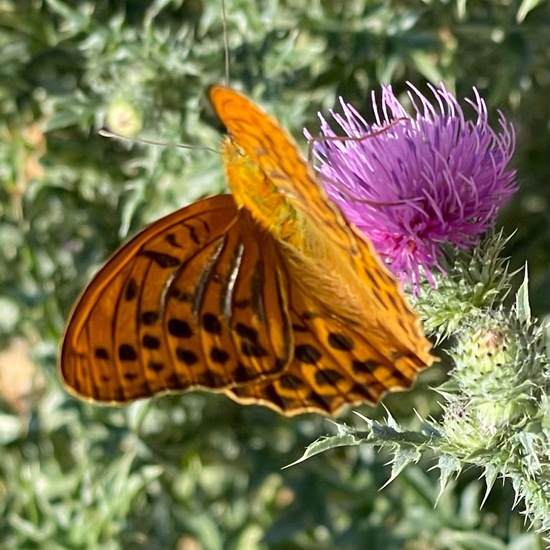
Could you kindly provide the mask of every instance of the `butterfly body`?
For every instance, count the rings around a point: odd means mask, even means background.
[[[329,200],[288,136],[264,113],[240,94],[219,86],[211,89],[211,99],[230,136],[221,149],[232,194],[209,198],[182,209],[153,224],[118,251],[87,288],[73,312],[62,347],[61,374],[68,387],[78,395],[96,401],[118,403],[169,391],[182,391],[196,387],[224,392],[239,402],[264,404],[289,415],[313,411],[334,414],[344,405],[357,401],[376,402],[385,391],[410,387],[420,369],[431,362],[430,345],[422,333],[419,321],[398,289],[398,284],[383,266],[370,245]]]

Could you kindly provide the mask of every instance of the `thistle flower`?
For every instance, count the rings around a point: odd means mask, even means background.
[[[443,244],[450,243],[464,249],[476,245],[481,234],[493,226],[498,210],[516,190],[515,171],[507,167],[515,146],[514,129],[499,112],[499,132],[489,127],[486,103],[474,87],[474,101],[466,99],[477,115],[477,121],[468,121],[456,99],[441,85],[437,88],[430,86],[435,99],[435,106],[418,90],[409,83],[409,97],[415,112],[413,116],[409,115],[389,86],[383,87],[381,104],[372,96],[376,123],[368,124],[355,109],[341,99],[343,115],[331,112],[333,119],[348,136],[342,140],[334,139],[336,135],[329,123],[320,115],[322,136],[314,141],[313,152],[319,163],[318,170],[330,197],[341,209],[346,217],[367,235],[379,254],[394,274],[417,289],[423,271],[431,284],[436,285],[432,270],[445,272],[439,263]],[[306,131],[309,140],[313,137]]]

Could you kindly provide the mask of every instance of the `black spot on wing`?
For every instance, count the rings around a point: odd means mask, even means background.
[[[296,390],[304,386],[304,382],[297,377],[291,374],[287,374],[282,376],[279,380],[280,386],[285,389]]]
[[[127,301],[131,301],[137,297],[139,290],[139,286],[134,278],[130,277],[126,285],[124,295],[124,299]]]
[[[141,315],[141,320],[143,324],[148,326],[154,324],[159,318],[160,317],[158,312],[156,311],[144,311]]]
[[[183,226],[188,230],[189,236],[194,243],[198,245],[199,243],[200,245],[200,241],[197,235],[195,228],[192,226],[184,223]]]
[[[265,267],[263,261],[259,261],[255,264],[252,277],[251,278],[251,307],[253,311],[259,319],[261,323],[265,323],[265,310],[263,296],[263,292],[265,280],[265,276],[264,271]]]
[[[106,348],[102,347],[96,347],[94,351],[94,356],[98,359],[108,360],[110,356],[108,351]]]
[[[371,360],[366,360],[362,361],[358,360],[354,360],[352,363],[352,368],[355,373],[360,374],[372,374],[376,368],[381,365],[377,361]]]
[[[251,357],[259,358],[264,357],[270,355],[261,345],[252,343],[252,342],[243,341],[241,344],[241,351],[244,356]]]
[[[177,238],[175,234],[171,232],[165,235],[165,241],[173,247],[176,248],[181,248],[181,247],[177,241]]]
[[[178,361],[182,362],[188,366],[191,366],[197,363],[199,360],[198,356],[191,350],[187,350],[179,347],[176,350],[176,356]]]
[[[255,344],[258,340],[258,332],[257,330],[242,323],[236,323],[235,330],[238,335],[249,340]]]
[[[353,341],[349,337],[344,334],[336,332],[331,332],[328,337],[328,343],[332,348],[337,350],[348,351],[352,350],[354,346]]]
[[[165,369],[164,363],[156,361],[149,361],[147,365],[147,368],[152,371],[158,373]]]
[[[122,361],[134,361],[137,359],[137,355],[136,351],[134,347],[128,344],[123,344],[119,346],[118,353],[119,359]]]
[[[152,350],[155,350],[160,348],[160,340],[156,337],[152,335],[146,334],[145,334],[142,339],[142,344],[144,348]]]
[[[234,376],[236,381],[241,382],[253,379],[257,377],[257,372],[254,370],[239,362],[236,369],[234,371]]]
[[[211,313],[205,313],[202,317],[201,321],[203,329],[210,334],[220,335],[222,331],[222,325],[218,318],[215,314]]]
[[[315,379],[316,383],[320,386],[333,386],[338,384],[344,377],[341,373],[333,369],[320,369],[315,372]]]
[[[160,267],[164,269],[169,268],[173,268],[178,266],[182,263],[177,257],[164,253],[159,252],[152,250],[144,250],[140,251],[140,255],[144,256],[150,259],[156,263]]]
[[[198,378],[197,383],[206,387],[215,388],[223,387],[227,385],[227,380],[220,375],[212,371],[207,370],[200,374],[202,375]]]
[[[228,353],[224,350],[220,348],[214,346],[211,350],[210,354],[210,358],[213,362],[221,364],[225,364],[229,359],[230,357]]]
[[[333,408],[331,404],[335,397],[336,396],[325,395],[327,394],[321,395],[315,392],[312,392],[306,396],[306,403],[311,406],[312,405],[317,408],[326,412],[332,412]]]
[[[318,349],[311,345],[306,344],[296,346],[294,353],[296,359],[304,363],[309,364],[315,364],[321,359],[322,355]]]
[[[171,318],[168,322],[168,326],[167,324],[169,334],[175,337],[180,338],[188,338],[192,336],[193,332],[189,324],[184,320],[176,318]]]
[[[369,279],[374,288],[375,288],[378,290],[380,290],[380,286],[378,281],[375,277],[374,278],[370,269],[364,269],[365,273]]]

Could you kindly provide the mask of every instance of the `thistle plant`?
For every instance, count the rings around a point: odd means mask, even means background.
[[[338,423],[338,435],[315,441],[298,462],[335,446],[369,444],[388,447],[392,454],[392,480],[409,464],[420,460],[428,450],[434,454],[442,491],[452,478],[472,464],[479,467],[487,485],[486,498],[497,478],[511,478],[517,501],[522,501],[528,521],[538,530],[550,534],[550,366],[544,343],[544,329],[530,314],[527,271],[511,308],[503,305],[514,278],[502,253],[508,238],[492,229],[499,209],[516,191],[515,173],[508,166],[515,144],[513,127],[500,114],[498,131],[490,129],[485,103],[476,91],[474,101],[469,101],[478,119],[469,123],[456,99],[443,86],[431,89],[436,99],[435,107],[415,88],[409,96],[416,112],[411,119],[388,86],[383,89],[381,108],[375,102],[376,124],[369,126],[351,106],[342,101],[344,116],[332,114],[348,139],[338,140],[328,122],[321,116],[321,136],[314,142],[314,151],[327,191],[357,225],[364,230],[388,265],[414,292],[416,309],[424,316],[426,328],[437,342],[449,341],[446,352],[454,364],[448,380],[435,390],[441,395],[442,418],[421,419],[421,431],[410,431],[398,425],[389,413],[385,425],[362,417],[366,428],[357,430]]]

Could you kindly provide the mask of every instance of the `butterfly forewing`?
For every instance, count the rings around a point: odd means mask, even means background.
[[[246,213],[239,214],[231,195],[221,195],[194,204],[156,222],[118,251],[88,286],[75,309],[64,339],[61,361],[61,374],[67,385],[78,395],[99,401],[123,402],[171,390],[183,390],[198,386],[213,389],[222,389],[272,374],[287,365],[292,343],[283,281],[274,280],[280,275],[273,263],[278,260],[270,241],[262,242],[262,233],[251,233]]]
[[[351,229],[336,206],[329,200],[325,191],[317,182],[311,170],[290,136],[280,128],[276,121],[242,95],[221,86],[213,86],[210,90],[210,96],[218,114],[227,128],[229,134],[252,162],[257,165],[277,190],[281,194],[293,205],[300,209],[318,226],[323,228],[331,240],[343,250],[347,256],[357,254],[357,250],[350,244],[350,235]]]

